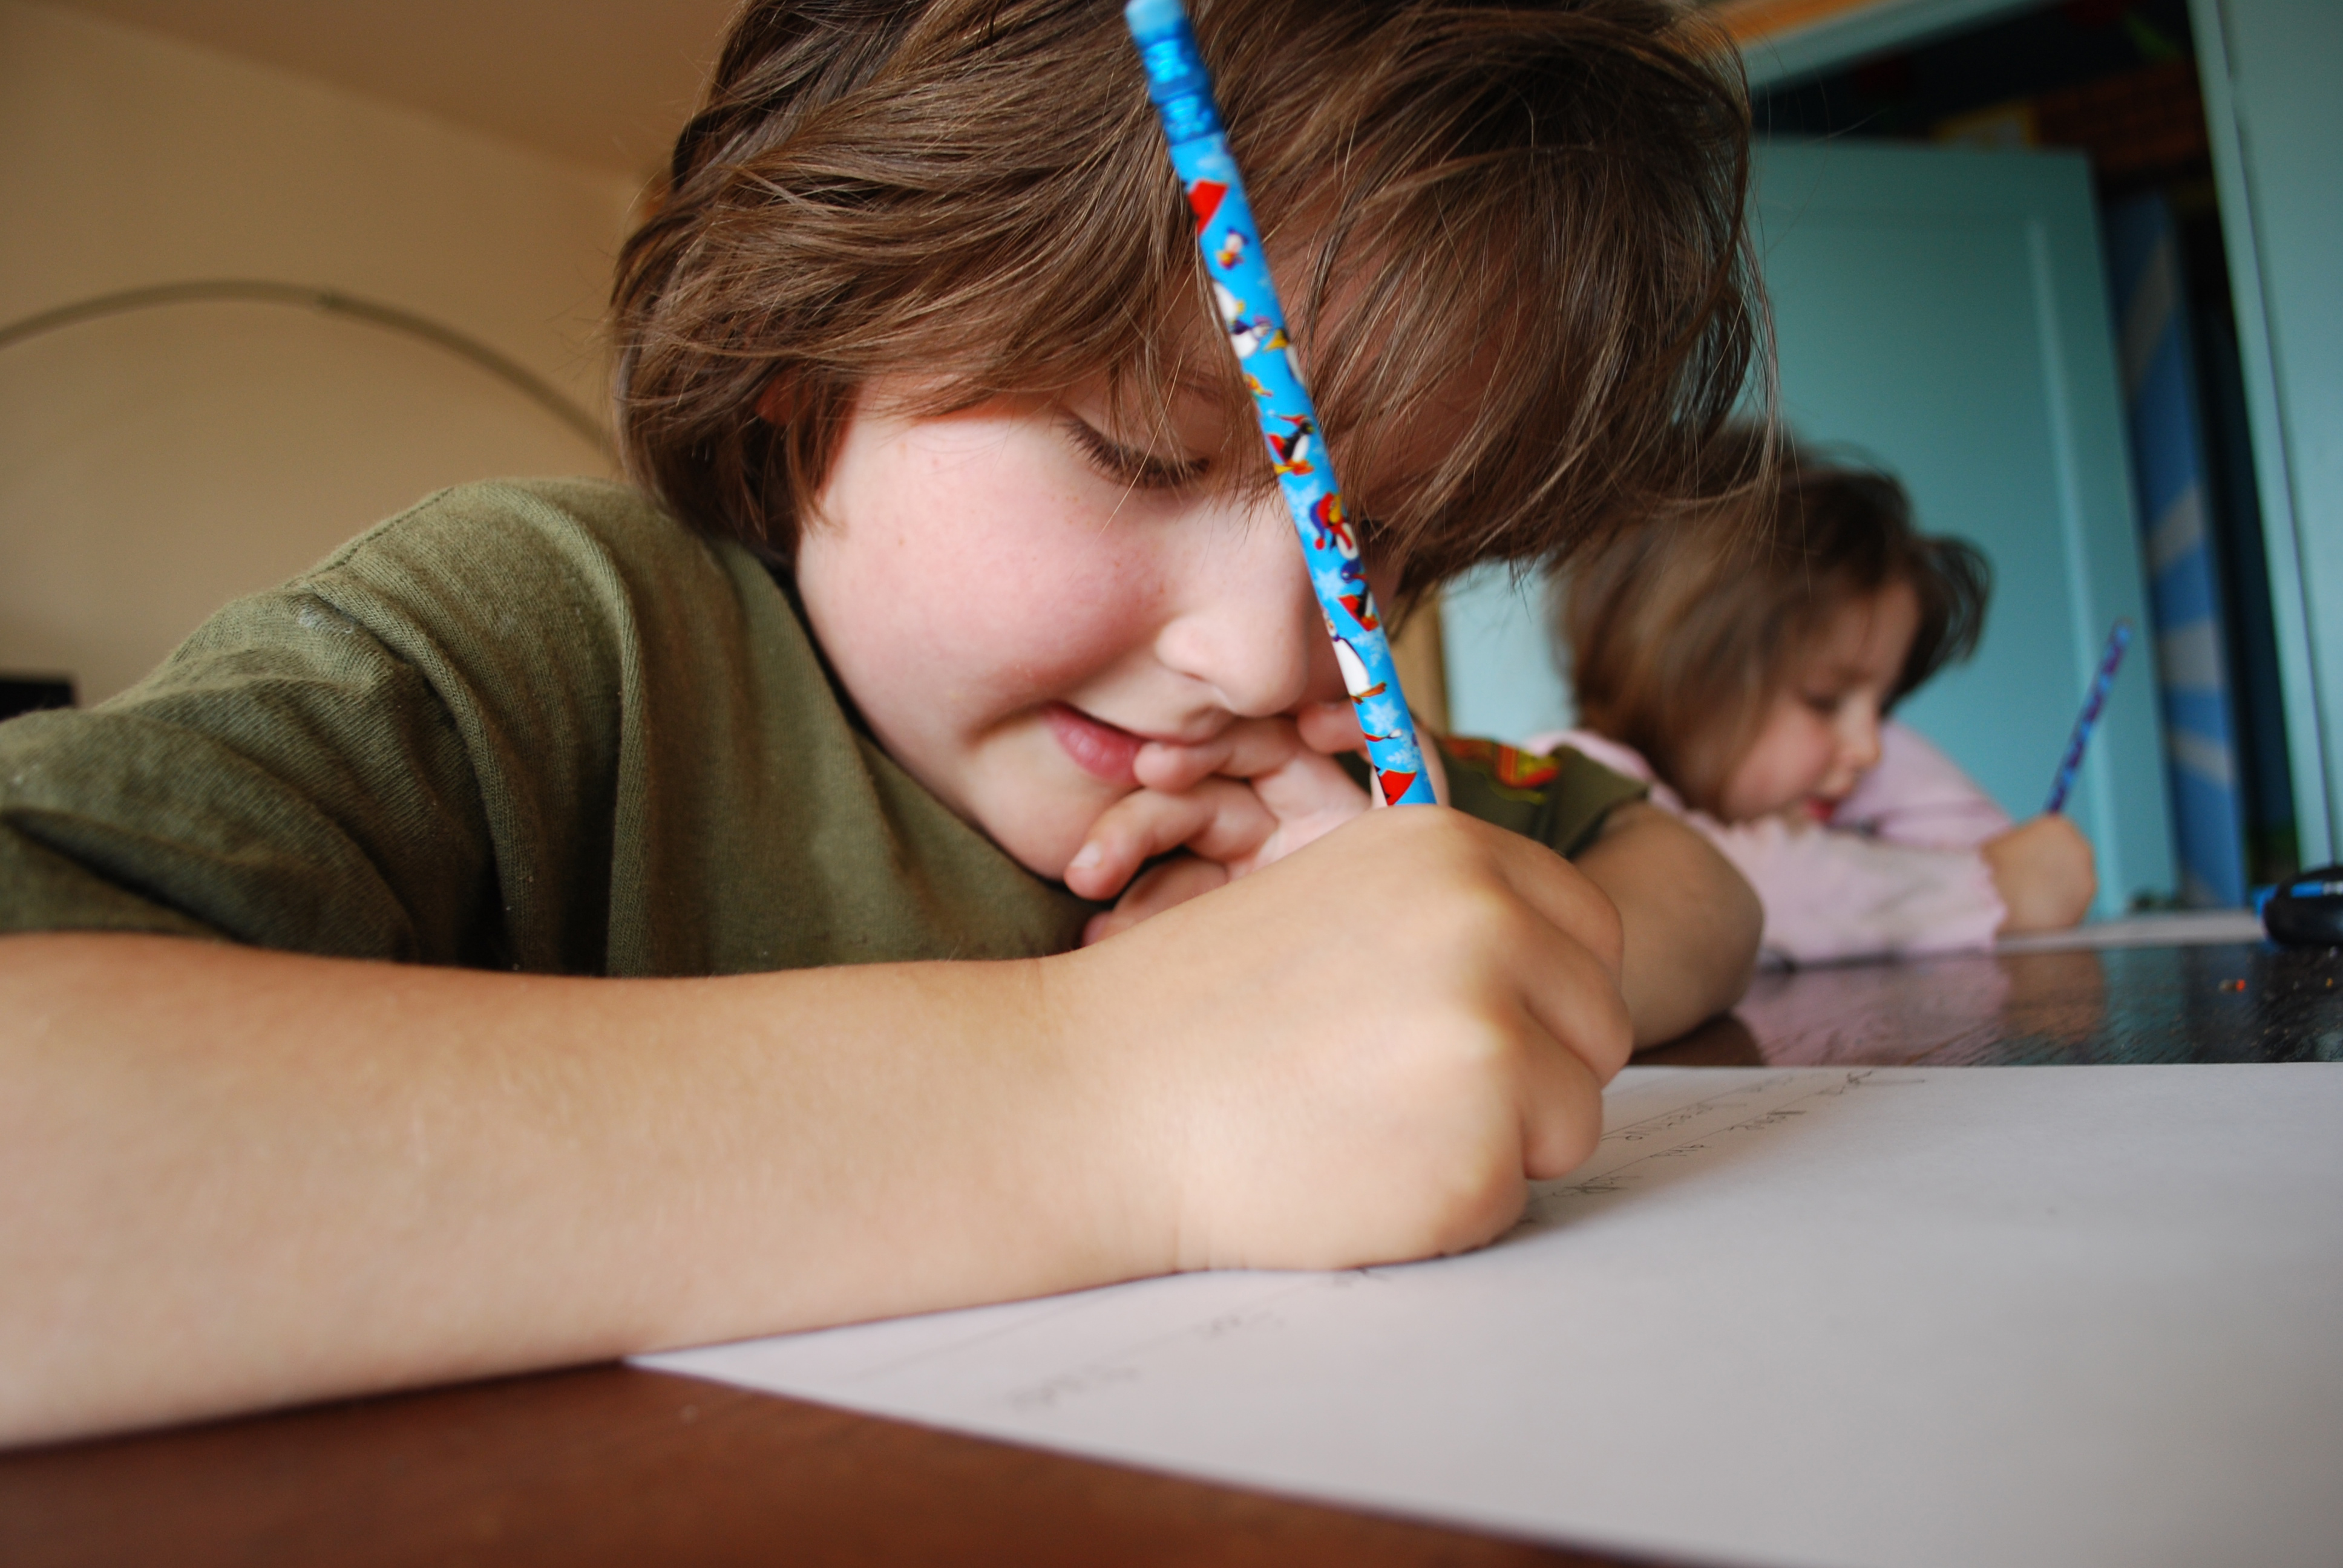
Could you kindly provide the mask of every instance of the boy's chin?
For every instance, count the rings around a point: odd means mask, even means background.
[[[1061,880],[1067,867],[1101,813],[1127,792],[1098,789],[1030,792],[1011,809],[980,813],[976,824],[1001,849],[1030,872],[1051,881]],[[1050,796],[1047,809],[1040,809],[1044,793]]]
[[[939,800],[1029,872],[1057,882],[1102,813],[1132,790],[1100,781],[1077,768],[1038,722],[1018,726],[1016,732],[951,759],[955,765],[910,769]]]

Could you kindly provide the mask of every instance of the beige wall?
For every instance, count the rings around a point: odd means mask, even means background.
[[[357,95],[110,23],[0,0],[0,325],[113,290],[201,278],[256,278],[327,286],[416,313],[486,343],[601,415],[606,384],[597,327],[608,266],[635,191],[624,181]],[[446,350],[371,326],[285,306],[180,304],[76,326],[0,348],[0,670],[70,672],[86,703],[133,681],[220,602],[297,571],[371,521],[443,485],[495,474],[608,471],[596,447],[504,382]]]

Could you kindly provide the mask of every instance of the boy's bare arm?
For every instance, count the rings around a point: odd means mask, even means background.
[[[1031,1182],[1018,1167],[1038,1119],[1086,1125],[1041,1088],[1064,1072],[1048,1030],[980,1041],[1003,1066],[994,1078],[930,1076],[979,1046],[984,1017],[1039,983],[1031,965],[824,971],[719,982],[598,981],[345,962],[159,938],[62,934],[0,940],[0,1187],[12,1195],[0,1258],[0,1440],[68,1434],[572,1361],[851,1314],[906,1310],[978,1288],[985,1266],[971,1250],[1017,1240],[964,1223],[984,1192],[1021,1187],[1059,1239],[1061,1279],[1085,1273],[1079,1189]],[[916,1105],[922,1093],[967,1098],[965,1121],[929,1117],[913,1148],[877,1126],[886,1101]],[[889,1270],[885,1252],[917,1238],[923,1268]],[[1045,1289],[1051,1271],[1028,1260],[1022,1277]],[[885,1163],[934,1179],[889,1181]]]
[[[1560,1174],[1599,1134],[1599,1084],[1625,1059],[1629,1030],[1616,986],[1619,928],[1608,901],[1550,851],[1445,812],[1374,812],[1264,870],[1082,952],[1028,962],[870,966],[703,980],[578,980],[332,961],[160,938],[68,934],[0,939],[0,1441],[66,1435],[1226,1264],[1340,1266],[1451,1251],[1485,1241],[1517,1212],[1525,1176]]]
[[[1623,986],[1638,1048],[1672,1039],[1739,1000],[1753,972],[1763,928],[1763,909],[1755,892],[1734,867],[1694,830],[1659,809],[1638,801],[1613,811],[1598,841],[1579,855],[1576,864],[1617,906],[1624,935]]]

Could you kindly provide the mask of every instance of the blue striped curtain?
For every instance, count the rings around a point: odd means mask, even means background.
[[[2149,580],[2157,668],[2167,739],[2167,769],[2185,902],[2234,907],[2245,902],[2246,882],[2233,709],[2220,593],[2210,538],[2205,437],[2197,405],[2185,285],[2171,208],[2159,193],[2110,206],[2105,215],[2131,449]]]

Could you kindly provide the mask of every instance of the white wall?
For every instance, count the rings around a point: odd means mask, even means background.
[[[106,22],[0,0],[0,325],[115,290],[203,278],[256,278],[327,286],[427,317],[518,362],[601,417],[607,391],[598,327],[609,266],[635,192],[627,182],[326,85]],[[440,486],[494,474],[609,471],[600,451],[508,384],[448,351],[381,328],[285,306],[180,304],[71,327],[0,349],[0,671],[71,673],[85,703],[126,687],[224,599],[290,576],[367,524]]]

